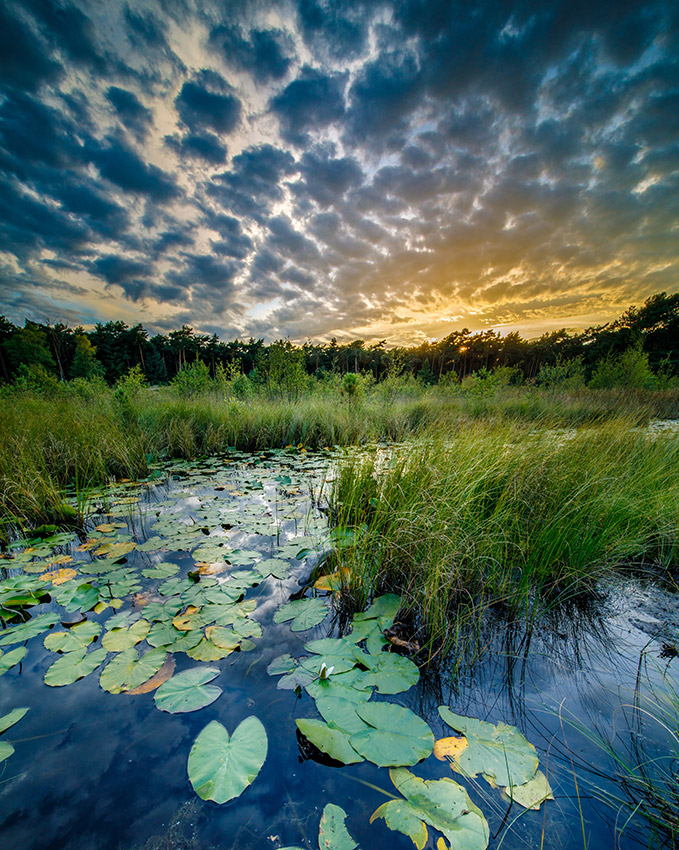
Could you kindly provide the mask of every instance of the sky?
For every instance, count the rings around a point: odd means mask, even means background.
[[[389,344],[417,344],[462,328],[519,331],[526,336],[605,323],[657,291],[679,291],[679,3],[620,0],[463,0],[343,0],[133,0],[4,0],[0,5],[0,312],[19,325],[26,319],[86,326],[117,319],[163,333],[185,324],[223,338],[387,340]]]

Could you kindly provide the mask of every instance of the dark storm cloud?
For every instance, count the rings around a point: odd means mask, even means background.
[[[302,146],[309,142],[309,131],[321,129],[337,122],[343,117],[345,109],[343,94],[348,75],[340,73],[327,75],[309,66],[304,66],[297,78],[287,85],[282,92],[272,99],[270,107],[279,119],[282,137],[291,143]]]
[[[221,53],[227,63],[239,69],[249,72],[256,81],[262,83],[283,78],[292,64],[292,56],[294,52],[294,45],[289,35],[278,30],[252,30],[246,35],[240,26],[228,26],[224,25],[215,28],[210,34],[210,44]]]
[[[175,106],[183,123],[192,131],[208,129],[223,133],[231,133],[239,123],[241,112],[241,102],[224,78],[214,71],[203,69],[190,80],[184,83],[175,101]]]
[[[56,78],[62,71],[61,65],[50,57],[44,46],[28,26],[11,12],[9,7],[0,5],[0,82],[5,86],[25,91],[35,91],[43,83]]]
[[[171,176],[155,166],[144,162],[139,155],[121,141],[113,137],[109,137],[104,140],[104,144],[96,143],[88,146],[88,154],[90,159],[97,167],[102,177],[125,190],[146,195],[159,202],[169,201],[178,195],[178,190]]]
[[[246,149],[232,159],[231,170],[215,175],[206,188],[207,194],[219,203],[223,209],[237,215],[252,217],[258,221],[263,221],[273,203],[283,198],[282,178],[296,171],[295,161],[289,152],[266,144]]]
[[[216,135],[208,132],[204,132],[201,134],[193,133],[182,136],[177,135],[167,136],[164,139],[165,144],[176,152],[178,156],[202,160],[213,165],[220,165],[226,161],[227,153],[227,146],[221,143]]]
[[[365,5],[361,3],[339,3],[334,0],[327,2],[316,0],[299,0],[298,9],[301,31],[306,44],[321,55],[326,54],[335,59],[342,60],[355,58],[366,50],[368,39],[367,22],[363,14]]]
[[[121,123],[141,140],[145,136],[153,119],[152,112],[142,104],[133,92],[116,86],[110,86],[106,93],[106,97],[114,108]]]
[[[231,3],[146,0],[142,3],[90,4],[65,0],[7,0],[0,12],[0,244],[32,272],[16,279],[64,293],[62,277],[90,275],[110,303],[120,293],[140,306],[149,325],[198,321],[253,333],[347,335],[378,320],[386,329],[395,316],[415,332],[434,334],[431,316],[475,313],[484,324],[530,312],[588,309],[598,299],[632,299],[660,282],[676,288],[679,259],[676,243],[679,112],[679,13],[667,2],[584,2],[409,0],[341,3],[336,0],[235,0]],[[273,301],[273,312],[248,324],[248,309]],[[181,308],[172,320],[151,299]],[[35,311],[40,299],[24,301]]]

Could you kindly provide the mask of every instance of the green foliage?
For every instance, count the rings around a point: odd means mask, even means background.
[[[629,388],[640,389],[652,389],[655,384],[655,377],[650,367],[648,355],[642,350],[641,343],[629,348],[621,354],[609,354],[597,364],[589,383],[590,388],[597,389]]]
[[[209,370],[206,364],[200,360],[183,366],[171,382],[170,386],[179,394],[183,396],[189,396],[201,394],[207,391],[212,383]]]
[[[582,389],[585,385],[585,370],[582,356],[569,359],[563,359],[558,356],[553,364],[546,364],[541,367],[536,379],[536,385],[546,388],[556,388],[564,390]]]
[[[70,372],[71,378],[80,378],[89,379],[97,377],[103,377],[104,373],[104,369],[100,362],[96,359],[96,349],[85,334],[76,334],[75,343],[75,352],[73,361]]]

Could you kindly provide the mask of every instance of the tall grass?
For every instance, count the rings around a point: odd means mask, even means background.
[[[378,451],[349,459],[338,469],[331,510],[339,527],[355,529],[355,545],[339,548],[337,558],[350,577],[350,591],[360,607],[372,593],[388,589],[401,591],[431,643],[463,653],[472,647],[485,611],[492,606],[529,621],[536,612],[594,586],[604,574],[624,564],[652,562],[663,565],[677,562],[679,545],[679,437],[652,438],[623,419],[576,430],[532,429],[505,423],[469,422],[448,439],[434,432],[415,443],[387,453]]]
[[[194,457],[224,451],[228,446],[248,451],[301,443],[310,448],[360,444],[378,440],[402,441],[432,428],[444,436],[465,429],[471,421],[522,423],[556,427],[606,421],[622,408],[633,421],[642,425],[654,416],[679,415],[679,393],[586,392],[564,395],[528,388],[505,388],[490,395],[462,391],[456,386],[427,388],[411,380],[392,379],[352,399],[330,392],[322,384],[296,398],[272,397],[265,388],[243,400],[216,389],[216,382],[196,393],[182,395],[174,387],[149,389],[131,379],[113,391],[101,383],[71,382],[43,394],[4,388],[0,400],[0,521],[21,525],[67,519],[61,491],[69,484],[80,491],[119,477],[133,478],[146,474],[148,457]]]

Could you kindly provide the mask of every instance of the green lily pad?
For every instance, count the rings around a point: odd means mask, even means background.
[[[222,724],[213,720],[200,732],[191,749],[188,760],[188,773],[191,784],[200,798],[221,804],[237,797],[254,781],[266,759],[268,744],[266,731],[256,716],[249,716],[239,724],[231,736]]]
[[[395,653],[388,653],[384,652],[377,655],[362,655],[360,662],[370,669],[365,675],[365,681],[370,685],[375,687],[379,693],[391,695],[406,691],[412,686],[416,684],[419,678],[419,669],[411,660]]]
[[[128,627],[116,628],[107,631],[102,638],[102,645],[107,651],[114,652],[118,652],[132,648],[146,638],[150,630],[151,626],[149,622],[141,618]]]
[[[153,579],[167,579],[175,575],[179,572],[180,568],[178,564],[167,562],[159,562],[152,567],[144,569],[141,572],[143,577]]]
[[[329,612],[322,599],[300,599],[289,602],[276,611],[274,615],[274,623],[280,623],[291,621],[291,630],[296,631],[304,631],[321,623]]]
[[[72,612],[79,610],[83,613],[91,610],[99,601],[100,596],[99,589],[88,582],[80,583],[74,581],[67,584],[62,585],[57,589],[53,589],[52,593],[59,604],[63,606],[67,611]]]
[[[394,594],[386,594],[374,600],[372,604],[366,611],[355,614],[353,620],[355,623],[367,620],[377,620],[381,629],[383,629],[391,627],[401,607],[401,597]]]
[[[331,696],[321,696],[316,701],[316,708],[327,723],[334,728],[341,729],[350,734],[355,734],[369,728],[367,723],[358,716],[357,708],[360,703],[351,701],[341,697]]]
[[[10,757],[14,752],[14,747],[9,743],[4,741],[0,741],[0,763]]]
[[[46,613],[33,618],[26,622],[0,632],[0,646],[9,645],[23,642],[43,633],[59,622],[59,615],[52,613]]]
[[[156,648],[148,651],[139,658],[136,649],[133,647],[116,654],[102,671],[99,681],[102,689],[114,694],[120,693],[125,690],[132,690],[148,681],[162,666],[166,657],[165,648]]]
[[[503,723],[495,724],[455,714],[447,706],[440,706],[438,710],[441,717],[450,727],[463,734],[469,746],[460,750],[451,762],[451,767],[464,775],[472,777],[480,773],[494,785],[503,786],[523,785],[534,777],[538,768],[538,758],[535,748],[519,731],[516,727]]]
[[[109,630],[127,628],[140,619],[141,615],[141,611],[134,611],[129,609],[118,613],[108,618],[105,623],[107,629]]]
[[[43,641],[45,648],[53,652],[58,652],[62,653],[74,651],[86,647],[96,639],[101,631],[101,624],[90,621],[85,621],[74,626],[67,631],[56,631],[46,635]]]
[[[228,656],[232,650],[219,647],[210,640],[206,638],[202,638],[196,645],[185,650],[187,655],[194,660],[198,661],[211,662],[219,660]]]
[[[428,839],[427,824],[444,835],[454,850],[485,850],[489,841],[489,831],[487,822],[481,811],[470,799],[465,789],[451,779],[433,780],[423,780],[404,768],[390,770],[390,776],[395,786],[405,799],[391,800],[379,807],[371,816],[371,823],[378,818],[383,818],[390,829],[401,832],[412,839],[418,850],[422,850]]]
[[[10,728],[25,716],[29,709],[28,707],[20,707],[22,708],[17,708],[0,718],[0,735],[8,729]]]
[[[90,674],[105,660],[107,653],[105,649],[100,648],[88,653],[86,647],[82,647],[66,653],[59,658],[47,669],[44,679],[46,684],[52,687],[57,687],[69,685]]]
[[[196,667],[177,674],[161,685],[155,693],[154,700],[158,709],[171,713],[180,713],[196,711],[214,702],[222,693],[222,689],[217,686],[207,684],[219,675],[219,669],[215,668]]]
[[[350,764],[362,762],[363,758],[350,744],[350,734],[344,730],[336,728],[320,720],[302,718],[295,721],[302,735],[321,751],[333,759],[344,764]]]
[[[264,577],[272,576],[279,579],[283,579],[287,578],[290,572],[290,564],[285,560],[273,558],[263,560],[256,564],[256,570]]]
[[[320,823],[318,842],[320,850],[354,850],[358,846],[345,827],[346,813],[341,807],[333,804],[327,804],[323,811]]]
[[[364,680],[365,673],[356,669],[337,675],[333,674],[324,680],[317,677],[312,682],[305,686],[307,693],[315,700],[324,696],[340,697],[356,703],[368,701],[373,694],[373,690]]]
[[[25,657],[27,651],[26,647],[15,647],[17,648],[4,653],[0,650],[0,676],[2,675],[18,663]]]
[[[384,702],[360,704],[356,709],[358,716],[368,724],[368,728],[351,736],[350,741],[352,747],[365,758],[380,766],[398,766],[413,765],[431,754],[434,742],[434,737],[427,723],[407,708]]]

